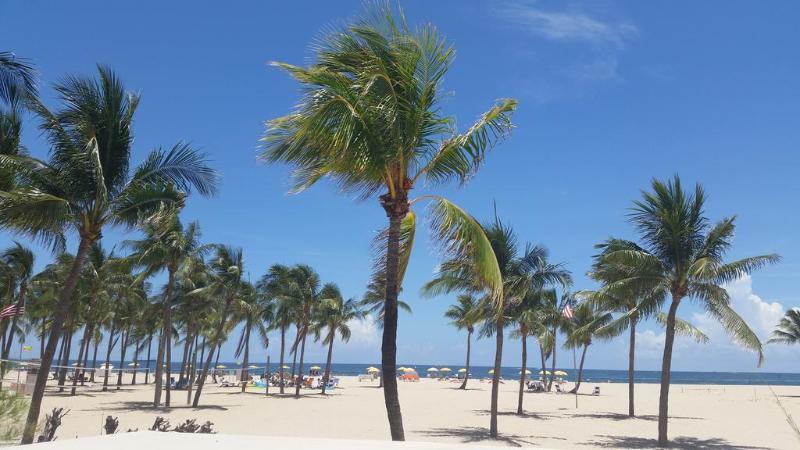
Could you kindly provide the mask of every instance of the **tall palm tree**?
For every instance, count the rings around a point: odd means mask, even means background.
[[[793,308],[788,310],[783,318],[779,322],[776,329],[772,333],[771,338],[766,342],[771,343],[794,344],[800,343],[800,308]]]
[[[155,375],[155,388],[153,406],[160,406],[163,376],[162,362],[167,371],[165,406],[170,407],[170,377],[172,337],[171,339],[173,300],[177,273],[186,263],[204,255],[211,247],[200,243],[201,234],[198,223],[194,222],[185,227],[180,222],[177,209],[173,209],[162,216],[161,221],[148,223],[143,228],[145,235],[144,239],[124,242],[132,252],[130,259],[143,270],[139,278],[144,279],[163,270],[167,270],[168,278],[163,299],[162,311],[163,317],[161,334],[157,351]]]
[[[305,94],[296,110],[292,114],[269,121],[262,159],[271,162],[282,162],[294,165],[295,191],[301,191],[325,177],[333,179],[345,192],[356,192],[364,199],[376,196],[389,221],[381,260],[386,275],[385,310],[382,344],[382,370],[384,374],[396,374],[397,299],[410,249],[401,247],[401,231],[404,221],[415,222],[408,193],[418,184],[434,187],[454,180],[464,184],[477,171],[496,142],[506,137],[511,129],[510,115],[516,107],[515,100],[501,100],[463,134],[456,134],[454,118],[441,115],[439,104],[442,93],[441,82],[453,59],[454,52],[431,25],[411,29],[402,18],[397,20],[388,4],[373,10],[368,16],[330,34],[317,47],[316,60],[309,68],[276,62],[303,85]],[[425,197],[433,203],[433,225],[441,231],[436,235],[451,250],[472,253],[482,266],[482,276],[494,279],[493,284],[499,294],[500,284],[498,269],[488,257],[488,245],[477,223],[462,210],[443,198]],[[392,440],[405,440],[396,378],[384,377],[384,397]],[[463,246],[448,237],[481,239],[481,244]]]
[[[279,372],[280,379],[279,384],[279,390],[280,394],[284,394],[285,386],[284,372],[286,333],[293,321],[294,317],[294,298],[286,292],[290,283],[289,276],[290,268],[284,265],[276,264],[269,268],[268,272],[259,280],[256,287],[263,296],[274,302],[273,318],[271,328],[279,331],[280,335]]]
[[[313,327],[315,340],[319,340],[325,332],[322,344],[328,346],[325,369],[321,385],[321,392],[325,395],[331,372],[333,345],[338,336],[344,342],[348,342],[351,335],[350,323],[355,320],[360,320],[364,318],[365,312],[359,302],[354,299],[344,300],[337,285],[333,283],[326,283],[321,290],[320,295],[321,299],[317,312],[317,318]]]
[[[499,270],[501,283],[501,295],[495,294],[495,289],[482,276],[480,268],[468,255],[452,258],[441,264],[436,278],[424,286],[423,292],[430,296],[453,292],[473,293],[481,296],[481,306],[485,320],[482,334],[488,336],[495,335],[495,354],[490,414],[490,436],[495,439],[498,435],[497,421],[499,386],[503,347],[503,336],[506,325],[509,320],[510,308],[517,303],[531,290],[542,289],[546,286],[557,284],[564,285],[571,283],[571,275],[561,264],[552,264],[547,261],[548,251],[542,247],[527,245],[524,252],[520,255],[517,245],[517,237],[512,228],[504,224],[495,213],[495,220],[481,227],[490,244],[489,255],[496,263]]]
[[[248,371],[250,350],[250,338],[254,328],[265,348],[269,346],[268,329],[272,322],[273,306],[272,299],[257,290],[250,282],[244,284],[243,291],[236,307],[235,322],[243,323],[241,334],[234,356],[238,359],[242,357],[241,369],[242,373],[241,393],[245,392],[249,375]]]
[[[514,328],[510,336],[521,339],[521,357],[520,374],[518,392],[518,398],[517,415],[524,415],[523,403],[526,379],[528,374],[527,361],[527,338],[532,335],[536,335],[542,333],[545,329],[542,316],[541,299],[548,292],[541,289],[535,290],[528,290],[521,298],[518,303],[510,306],[509,321],[513,323]]]
[[[620,243],[620,248],[603,255],[603,261],[627,268],[630,274],[627,278],[604,286],[600,291],[618,295],[632,288],[646,288],[665,302],[670,299],[666,322],[665,345],[662,364],[659,410],[658,446],[668,446],[668,404],[673,344],[676,331],[676,315],[682,300],[688,298],[696,301],[713,317],[742,345],[757,352],[759,366],[763,359],[762,345],[757,336],[740,316],[731,308],[729,296],[723,285],[766,265],[778,262],[780,257],[774,254],[751,257],[727,263],[723,261],[724,254],[730,247],[735,228],[735,217],[726,218],[711,226],[704,214],[706,195],[701,186],[696,185],[693,193],[684,190],[677,174],[673,179],[666,182],[653,179],[650,192],[642,192],[642,199],[635,202],[630,214],[630,220],[640,235],[642,245]]]
[[[211,264],[215,278],[207,287],[194,291],[200,294],[212,294],[225,299],[211,340],[211,349],[222,343],[233,304],[240,296],[243,288],[244,259],[242,249],[223,245],[216,245],[216,253]],[[201,373],[193,401],[192,406],[197,407],[208,372],[214,356],[214,351],[209,351]]]
[[[178,144],[168,151],[155,150],[133,171],[129,170],[133,134],[131,127],[139,96],[127,92],[118,77],[107,67],[98,67],[98,79],[70,76],[54,86],[63,106],[61,111],[52,112],[38,101],[31,101],[31,107],[43,121],[42,129],[52,144],[50,159],[47,163],[28,156],[0,155],[0,165],[13,168],[22,180],[19,186],[0,195],[0,227],[24,234],[58,248],[64,246],[64,232],[75,232],[79,237],[76,257],[65,281],[53,317],[50,334],[34,389],[22,443],[31,443],[38,419],[43,393],[58,340],[87,254],[93,243],[100,239],[104,226],[113,225],[133,227],[172,204],[183,204],[187,195],[183,192],[193,188],[203,194],[213,194],[216,184],[216,173],[205,163],[205,157],[185,144]]]
[[[479,303],[477,299],[471,294],[462,294],[457,297],[457,304],[451,306],[445,311],[444,316],[451,320],[451,324],[459,330],[467,330],[467,341],[465,371],[465,377],[459,388],[465,391],[469,377],[471,346],[471,338],[477,324],[483,320]]]
[[[291,351],[296,355],[299,349],[299,358],[298,378],[295,384],[295,397],[299,397],[304,375],[303,371],[306,341],[312,326],[321,297],[319,275],[309,266],[300,264],[291,268],[289,275],[291,294],[295,299],[293,303],[294,307],[294,321],[297,327],[297,331]]]

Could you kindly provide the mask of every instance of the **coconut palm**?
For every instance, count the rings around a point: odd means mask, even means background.
[[[573,318],[567,322],[567,338],[565,344],[566,349],[574,349],[581,348],[581,354],[576,384],[570,393],[577,393],[581,383],[585,359],[588,348],[593,343],[593,339],[601,329],[613,321],[613,317],[611,313],[597,309],[593,303],[589,302],[581,302],[573,308]]]
[[[483,320],[482,312],[478,300],[472,294],[462,294],[457,297],[457,304],[451,306],[445,311],[444,316],[451,320],[451,324],[459,330],[467,330],[467,341],[465,371],[465,377],[459,389],[465,390],[469,379],[471,344],[471,338],[477,324]]]
[[[397,300],[410,248],[401,247],[401,232],[403,221],[414,222],[409,193],[418,184],[434,187],[455,180],[463,184],[477,171],[496,142],[506,137],[511,129],[510,115],[517,105],[515,100],[501,100],[463,134],[455,133],[455,119],[441,115],[439,104],[442,93],[441,82],[453,59],[454,52],[430,24],[412,31],[403,19],[396,20],[388,4],[373,11],[368,16],[328,35],[316,46],[316,60],[309,68],[276,62],[303,85],[305,94],[296,110],[286,116],[269,121],[264,143],[263,159],[270,162],[282,162],[294,165],[295,191],[301,191],[327,176],[338,183],[344,191],[357,193],[364,199],[377,196],[388,220],[381,270],[386,273],[385,310],[382,345],[382,369],[384,374],[396,373]],[[432,202],[433,226],[440,231],[437,236],[450,250],[471,253],[480,264],[482,277],[491,280],[498,296],[501,289],[498,270],[489,257],[489,246],[477,223],[462,210],[443,198],[425,197]],[[396,379],[385,377],[384,397],[393,440],[404,440],[404,435]],[[482,240],[472,245],[460,245],[470,238]]]
[[[786,312],[785,316],[778,323],[777,328],[773,331],[768,343],[795,344],[800,343],[800,308],[792,308]]]
[[[212,260],[211,265],[214,275],[214,280],[206,287],[197,290],[195,293],[213,295],[224,300],[211,341],[211,349],[221,344],[224,336],[233,304],[240,298],[243,288],[242,276],[244,272],[244,261],[242,249],[223,245],[217,245],[215,255]],[[203,366],[193,401],[192,406],[197,407],[208,372],[214,356],[214,352],[210,351]]]
[[[317,309],[317,317],[313,329],[316,341],[322,338],[322,344],[328,346],[325,369],[321,385],[321,393],[325,394],[331,372],[333,345],[337,337],[344,342],[348,342],[351,335],[350,323],[356,320],[362,320],[365,316],[365,312],[362,308],[360,303],[353,299],[344,300],[337,285],[333,283],[325,283],[320,292],[320,303]]]
[[[367,290],[361,300],[361,305],[365,310],[366,314],[374,318],[375,322],[378,327],[383,327],[385,310],[385,273],[382,271],[374,274],[367,286]],[[408,303],[398,298],[397,302],[398,310],[402,310],[408,313],[412,313],[412,308]]]
[[[521,298],[518,303],[510,306],[510,311],[508,315],[509,320],[514,327],[510,336],[521,339],[521,362],[518,392],[518,398],[517,415],[524,415],[523,403],[526,380],[528,374],[527,361],[527,338],[530,336],[540,334],[547,331],[543,321],[541,305],[543,297],[547,291],[540,289],[529,289]]]
[[[294,322],[297,328],[297,332],[292,347],[292,351],[296,356],[299,349],[299,359],[298,378],[295,384],[295,397],[299,397],[301,387],[303,383],[303,371],[306,341],[314,320],[321,299],[320,280],[319,275],[309,266],[300,264],[290,268],[288,279],[289,296],[293,298],[292,302]]]
[[[498,436],[497,422],[499,387],[503,346],[503,334],[509,318],[510,308],[517,303],[531,290],[538,290],[554,284],[566,285],[571,282],[571,275],[562,265],[549,263],[547,250],[542,247],[527,245],[522,255],[517,247],[517,237],[512,228],[506,225],[495,215],[495,221],[481,227],[490,244],[490,256],[496,261],[500,274],[502,295],[497,296],[491,284],[484,281],[480,269],[468,255],[452,258],[441,264],[436,278],[424,286],[423,293],[430,296],[453,292],[462,292],[471,293],[481,296],[481,306],[485,320],[482,335],[495,335],[495,354],[490,415],[490,436],[494,438]]]
[[[16,304],[17,308],[24,308],[30,283],[33,273],[35,257],[33,251],[16,241],[14,244],[0,253],[0,271],[3,275],[1,285],[5,285],[3,291],[8,297],[8,301],[0,301],[2,307],[12,304]],[[19,314],[2,321],[0,329],[3,344],[0,348],[0,381],[5,373],[5,361],[8,360],[15,333],[19,332],[22,336],[22,330],[18,330]]]
[[[241,393],[245,392],[248,378],[249,380],[248,370],[250,350],[250,338],[254,328],[265,348],[269,346],[268,330],[273,318],[273,306],[272,299],[258,291],[251,283],[244,283],[241,296],[236,306],[236,321],[243,323],[241,334],[234,355],[237,359],[242,357],[242,380]]]
[[[138,95],[128,93],[117,76],[107,67],[98,67],[98,79],[70,76],[54,87],[64,107],[53,113],[38,101],[31,101],[31,108],[43,120],[42,129],[51,142],[51,158],[47,163],[28,156],[0,155],[0,165],[13,168],[22,181],[18,186],[0,195],[0,227],[27,235],[42,242],[63,248],[65,232],[75,232],[79,237],[76,255],[54,311],[50,334],[32,397],[23,443],[32,443],[45,386],[56,347],[87,254],[93,243],[99,240],[106,225],[133,227],[162,210],[165,205],[184,203],[187,190],[193,188],[203,194],[213,194],[216,183],[216,173],[206,165],[204,156],[185,144],[179,144],[167,151],[155,150],[133,171],[129,170],[132,139],[131,123],[139,100]]]
[[[290,295],[287,291],[290,284],[289,276],[290,268],[284,265],[276,264],[269,268],[268,272],[257,283],[256,287],[262,296],[274,302],[273,318],[272,322],[271,329],[279,330],[280,338],[279,372],[280,376],[279,388],[280,394],[284,394],[285,381],[284,378],[284,365],[286,337],[286,333],[294,318],[294,297]]]
[[[167,270],[168,278],[164,294],[162,327],[157,353],[155,375],[155,389],[153,403],[155,407],[160,406],[163,376],[162,364],[169,372],[171,365],[170,350],[172,346],[171,333],[175,283],[177,271],[190,261],[203,256],[211,247],[200,243],[201,234],[198,223],[194,222],[185,227],[181,224],[176,208],[163,214],[160,221],[147,224],[142,228],[146,236],[142,240],[126,241],[125,245],[133,252],[129,258],[138,266],[143,269],[139,279],[145,279],[163,270]],[[166,383],[165,406],[170,407],[170,382]],[[171,379],[168,372],[165,379]]]
[[[735,217],[726,218],[711,226],[704,214],[706,195],[701,186],[696,185],[693,193],[685,191],[677,175],[667,182],[652,180],[652,192],[642,192],[642,199],[635,202],[630,214],[630,220],[641,236],[641,246],[632,242],[604,255],[601,262],[620,266],[629,271],[629,276],[601,288],[601,292],[618,295],[632,289],[648,289],[654,297],[661,297],[665,303],[670,299],[666,322],[665,348],[663,356],[659,405],[658,445],[668,446],[668,403],[672,353],[676,329],[677,310],[683,299],[690,298],[702,306],[710,316],[718,320],[736,341],[757,353],[759,366],[763,360],[762,345],[757,336],[740,316],[731,308],[729,296],[723,285],[766,265],[778,262],[780,258],[775,254],[750,257],[727,263],[723,261],[724,254],[730,248],[735,226]]]
[[[0,99],[13,107],[21,100],[37,97],[38,91],[36,81],[37,71],[33,65],[29,60],[22,58],[18,58],[14,53],[6,51],[0,51]]]

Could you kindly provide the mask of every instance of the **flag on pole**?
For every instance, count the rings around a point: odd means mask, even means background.
[[[574,311],[569,301],[565,304],[565,305],[562,310],[562,317],[567,320],[572,320],[574,317]]]
[[[19,306],[16,304],[12,304],[1,310],[0,311],[0,320],[8,317],[12,317],[24,314],[25,310],[25,306]]]

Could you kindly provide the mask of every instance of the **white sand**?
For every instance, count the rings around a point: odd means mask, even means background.
[[[600,396],[580,395],[577,409],[574,395],[524,393],[525,416],[516,416],[517,382],[508,379],[501,387],[499,429],[502,437],[496,441],[488,439],[490,384],[472,380],[467,391],[457,390],[458,384],[425,379],[416,383],[400,383],[400,395],[407,440],[564,448],[586,447],[649,448],[654,446],[657,429],[658,384],[637,385],[637,418],[627,418],[627,385],[602,383]],[[186,391],[172,392],[172,410],[152,409],[153,385],[123,386],[121,391],[99,392],[99,384],[74,396],[49,392],[44,401],[43,414],[57,406],[71,409],[58,433],[59,440],[99,435],[106,415],[119,416],[120,430],[149,428],[157,415],[165,416],[174,425],[188,418],[213,422],[215,431],[227,434],[385,440],[389,437],[382,392],[375,384],[359,383],[355,377],[341,377],[341,386],[325,398],[316,391],[303,390],[301,398],[266,396],[263,390],[241,394],[239,388],[205,387],[199,408],[186,407]],[[800,448],[800,437],[791,424],[800,421],[800,387],[673,385],[670,400],[670,437],[678,448]],[[581,392],[588,394],[596,383],[583,383]],[[797,418],[792,422],[786,414]]]

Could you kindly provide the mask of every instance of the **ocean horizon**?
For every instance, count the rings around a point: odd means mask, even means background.
[[[702,385],[706,384],[721,385],[763,385],[800,386],[800,373],[760,372],[695,371],[672,371],[670,384],[679,384]],[[584,369],[582,383],[628,382],[628,370],[600,369]],[[342,376],[353,376],[366,373],[366,368],[371,366],[380,367],[380,363],[332,363],[332,374]],[[397,367],[410,367],[415,369],[421,377],[426,377],[430,368],[450,368],[450,376],[456,376],[458,370],[464,366],[441,366],[437,365],[398,363]],[[635,370],[634,375],[635,383],[659,384],[661,372],[656,370]],[[493,366],[470,366],[471,379],[487,378],[491,376],[489,372]],[[519,366],[503,366],[500,375],[505,379],[519,379]],[[570,367],[559,367],[555,369],[566,372],[568,376],[562,377],[567,381],[574,381],[577,375],[577,370]],[[240,363],[232,361],[220,361],[219,365],[225,366],[225,370],[239,369]],[[308,373],[308,369],[313,366],[324,367],[325,362],[311,361],[304,363],[304,372]],[[263,361],[249,363],[257,373],[264,371],[266,365]],[[181,361],[171,363],[171,372],[176,373],[180,371]],[[531,372],[530,378],[537,378],[540,367],[527,367]],[[271,361],[270,368],[271,373],[278,369],[278,361]],[[147,367],[146,361],[140,361],[139,370],[144,372]],[[126,370],[132,369],[130,359],[123,364]],[[119,361],[110,361],[115,370],[120,367]],[[291,360],[283,362],[288,366],[292,365]],[[150,366],[151,372],[155,365],[152,360]],[[101,365],[104,361],[98,361],[97,366]],[[76,362],[70,359],[70,364]]]

